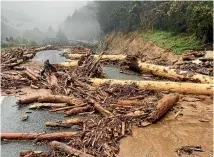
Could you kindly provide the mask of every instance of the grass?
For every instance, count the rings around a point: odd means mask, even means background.
[[[171,32],[156,30],[157,31],[150,32],[146,32],[144,31],[140,32],[141,35],[144,39],[152,41],[160,47],[165,49],[169,49],[170,50],[176,54],[184,54],[182,53],[186,50],[190,50],[199,49],[202,45],[200,41],[196,39],[197,38],[193,35],[187,35],[181,34],[175,35]]]

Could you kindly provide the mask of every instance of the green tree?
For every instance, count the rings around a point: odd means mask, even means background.
[[[59,30],[56,35],[56,41],[57,45],[68,45],[68,40],[64,33],[59,29]]]

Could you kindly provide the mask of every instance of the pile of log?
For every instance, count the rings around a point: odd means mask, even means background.
[[[149,63],[143,62],[135,57],[137,56],[127,56],[126,60],[122,63],[121,64],[122,68],[125,68],[134,69],[135,71],[144,73],[144,72],[163,77],[168,78],[179,81],[190,81],[203,83],[207,83],[212,84],[213,82],[213,78],[209,76],[191,72],[189,71],[185,71],[178,69],[174,69],[171,67],[164,66],[151,64]]]
[[[21,64],[25,62],[30,59],[31,59],[35,56],[36,52],[40,51],[47,50],[59,49],[59,47],[51,45],[47,45],[49,46],[39,47],[19,47],[15,48],[7,49],[1,52],[1,66],[2,70],[4,70],[8,68],[12,68]]]
[[[113,156],[117,156],[119,149],[119,143],[120,139],[128,135],[132,134],[132,124],[136,124],[140,127],[144,127],[158,122],[179,100],[179,93],[186,94],[186,93],[212,95],[213,91],[213,87],[211,83],[212,79],[201,75],[193,75],[191,76],[163,66],[158,66],[140,62],[136,58],[128,63],[130,66],[141,71],[143,70],[152,72],[153,74],[180,80],[188,79],[190,80],[194,79],[205,84],[197,83],[193,83],[149,81],[112,80],[108,79],[100,79],[103,75],[102,69],[100,63],[104,54],[102,53],[96,58],[90,53],[82,56],[78,62],[78,66],[72,69],[57,67],[57,73],[52,73],[47,75],[47,79],[42,81],[38,75],[28,69],[23,71],[21,75],[34,82],[42,82],[48,84],[53,94],[44,95],[40,94],[27,96],[23,97],[18,100],[18,105],[25,105],[30,104],[29,109],[45,109],[51,112],[62,112],[67,118],[61,121],[47,121],[44,125],[48,127],[68,127],[77,126],[77,130],[73,132],[47,133],[0,133],[1,139],[41,140],[46,140],[50,141],[49,146],[53,148],[50,152],[38,152],[45,156],[56,156],[60,152],[67,156],[101,156],[106,157]],[[39,153],[34,151],[22,151],[22,155],[35,156]],[[170,94],[165,94],[168,93],[173,92]],[[73,116],[79,116],[74,118]],[[58,141],[64,141],[64,143]],[[62,156],[61,154],[57,156]]]
[[[213,60],[208,61],[210,60],[206,61],[200,61],[199,63],[189,62],[185,62],[181,64],[177,65],[176,66],[177,69],[186,70],[196,73],[199,73],[204,75],[213,76]]]

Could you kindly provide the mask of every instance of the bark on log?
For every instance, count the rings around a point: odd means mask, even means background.
[[[110,117],[114,116],[111,112],[103,108],[99,103],[95,102],[94,105],[94,106],[96,109],[97,110],[103,115],[106,117]]]
[[[135,100],[118,100],[117,104],[121,106],[132,106],[130,105],[139,106],[144,105],[144,102],[143,101]]]
[[[38,98],[42,95],[37,94],[39,95],[32,95],[23,97],[18,99],[17,103],[22,104],[26,104],[34,102],[38,100]]]
[[[65,112],[66,115],[68,116],[80,113],[88,110],[89,108],[90,110],[90,106],[88,104],[87,106],[79,107],[77,107]]]
[[[38,80],[37,78],[26,70],[22,72],[29,77],[31,79],[35,81]]]
[[[39,78],[41,76],[30,69],[28,67],[26,70],[31,74],[37,78]]]
[[[90,80],[93,84],[93,85],[97,86],[105,83],[109,83],[113,85],[115,84],[124,85],[130,85],[134,83],[135,84],[141,89],[149,90],[162,91],[168,91],[181,93],[185,94],[189,94],[208,95],[213,95],[213,85],[211,84],[206,84],[188,83],[175,82],[151,81],[142,81],[124,80],[105,79],[90,79]]]
[[[85,105],[79,105],[77,106],[71,106],[59,108],[51,110],[48,111],[53,112],[55,112],[69,109],[72,109],[76,107],[81,107]]]
[[[92,155],[88,154],[85,153],[71,147],[63,143],[57,141],[53,141],[48,144],[55,149],[59,149],[60,150],[67,153],[69,155],[73,155],[81,157],[93,157]]]
[[[212,84],[213,82],[213,78],[209,76],[195,73],[196,74],[189,73],[191,72],[184,71],[173,69],[171,69],[168,67],[158,65],[150,64],[139,61],[138,60],[138,65],[143,71],[150,72],[155,75],[156,75],[169,78],[178,79],[176,80],[180,79],[183,80],[183,79],[195,81],[203,83],[207,83]]]
[[[17,60],[17,62],[4,65],[3,67],[13,67],[18,65],[24,62],[22,58],[21,60]]]
[[[102,56],[101,60],[105,60],[116,61],[124,60],[126,57],[126,55],[102,55]],[[69,59],[79,59],[84,55],[82,54],[69,54],[67,55]],[[99,58],[99,55],[93,55],[94,58],[97,59]]]
[[[68,105],[65,103],[57,103],[59,104],[53,103],[33,103],[35,104],[31,104],[29,107],[29,109],[36,109],[46,107],[51,107],[58,108],[65,107]]]
[[[69,62],[65,62],[54,64],[53,65],[57,67],[73,67],[78,66],[78,61],[73,61]]]
[[[39,151],[25,150],[23,150],[20,152],[20,156],[27,157],[48,157],[49,156],[49,152]]]
[[[2,139],[19,140],[35,140],[33,139],[42,140],[63,140],[70,139],[74,137],[78,136],[79,133],[77,132],[61,132],[57,133],[0,133],[1,140]]]
[[[54,95],[44,95],[38,98],[39,103],[40,102],[55,103],[66,103],[70,105],[80,105],[84,104],[82,101],[76,98],[68,96]]]
[[[51,74],[47,76],[47,81],[50,86],[50,89],[55,92],[56,92],[57,88],[58,90],[59,84],[58,86],[58,81],[54,73],[51,73]]]
[[[165,95],[161,100],[160,99],[157,106],[156,107],[155,111],[152,112],[148,118],[149,121],[153,123],[160,119],[163,115],[165,115],[170,108],[178,102],[179,98],[178,94],[167,94],[169,95]]]
[[[70,127],[72,125],[82,125],[83,121],[82,119],[78,118],[71,118],[73,119],[68,119],[61,122],[45,122],[45,125],[48,127]]]

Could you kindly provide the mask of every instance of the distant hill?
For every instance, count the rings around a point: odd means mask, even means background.
[[[59,26],[69,39],[76,40],[88,40],[88,41],[92,40],[100,35],[101,32],[100,29],[99,23],[97,22],[96,15],[97,7],[96,9],[96,4],[93,2],[87,2],[89,3],[85,6],[75,11],[72,16],[67,16],[67,17]]]

